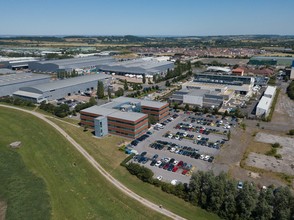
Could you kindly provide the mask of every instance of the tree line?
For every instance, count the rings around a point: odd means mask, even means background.
[[[176,195],[178,197],[194,205],[219,215],[221,218],[231,220],[253,220],[257,219],[268,220],[285,220],[294,219],[294,198],[289,188],[287,187],[281,187],[275,188],[272,186],[265,188],[259,189],[254,183],[244,182],[243,187],[238,189],[236,181],[231,179],[224,173],[215,176],[212,171],[207,172],[199,171],[197,173],[193,173],[189,184],[185,183],[184,184],[180,183],[175,186],[169,183],[163,182],[153,178],[153,172],[147,168],[135,163],[126,163],[134,156],[132,155],[124,160],[121,165],[126,167],[131,174],[136,176],[143,181],[150,183],[160,188],[165,192]]]
[[[167,80],[174,78],[178,79],[176,80],[178,81],[182,79],[178,78],[178,77],[182,76],[182,73],[186,71],[187,71],[191,72],[191,76],[192,74],[192,66],[190,61],[183,63],[178,60],[175,63],[175,68],[172,70],[168,69],[166,75],[163,77],[158,75],[154,75],[153,77],[153,81],[156,83]]]
[[[288,97],[293,100],[294,100],[294,81],[291,81],[291,82],[287,88],[286,92],[287,92]]]

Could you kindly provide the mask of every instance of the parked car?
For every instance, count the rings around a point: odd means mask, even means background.
[[[243,182],[241,181],[239,181],[237,187],[239,189],[243,189]]]

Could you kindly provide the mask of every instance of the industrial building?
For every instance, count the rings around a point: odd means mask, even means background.
[[[13,96],[28,100],[37,103],[39,103],[45,100],[48,101],[58,99],[75,94],[80,94],[84,92],[89,91],[96,90],[97,88],[98,81],[102,80],[104,84],[104,88],[107,88],[111,80],[111,76],[103,74],[94,74],[92,75],[88,75],[75,77],[69,79],[57,80],[47,83],[39,84],[32,86],[27,86],[19,88],[19,90],[13,93]]]
[[[225,102],[229,101],[234,95],[234,91],[228,89],[226,86],[222,85],[209,87],[207,84],[203,90],[202,87],[191,87],[188,85],[183,84],[183,90],[177,91],[171,96],[170,101],[179,103],[180,104],[186,104],[199,106],[204,107],[218,107],[222,105],[224,101]]]
[[[172,70],[174,67],[174,63],[170,61],[148,57],[149,58],[143,58],[124,61],[110,63],[103,65],[99,65],[97,70],[109,73],[114,73],[118,75],[134,74],[135,75],[152,75],[150,76],[157,74],[161,75],[165,75],[168,69]]]
[[[218,75],[206,73],[200,73],[195,76],[194,80],[189,84],[190,88],[193,87],[205,89],[205,85],[209,85],[210,87],[214,85],[216,86],[221,85],[226,85],[228,90],[233,90],[235,93],[249,96],[251,95],[254,84],[254,77],[244,76],[223,75]]]
[[[42,84],[50,82],[50,76],[48,75],[43,74],[23,73],[19,73],[8,71],[4,69],[0,69],[2,74],[1,76],[0,74],[0,97],[5,96],[9,96],[20,89],[22,87],[32,86],[40,84]],[[2,73],[7,73],[7,72],[11,74],[4,74]]]
[[[82,70],[87,72],[92,71],[96,71],[96,69],[98,65],[107,64],[115,61],[113,57],[107,56],[87,56],[89,57],[85,57],[66,59],[51,60],[30,62],[29,65],[29,69],[33,71],[42,72],[58,72],[62,71],[71,72],[74,70]]]
[[[2,58],[0,61],[0,68],[6,68],[14,70],[24,69],[28,69],[29,65],[29,63],[38,61],[36,59],[32,57],[20,57],[18,58]]]
[[[262,97],[259,102],[256,108],[256,116],[261,117],[265,116],[265,118],[269,114],[272,103],[273,100],[276,93],[276,87],[272,86],[268,86]]]
[[[157,121],[161,121],[166,119],[169,114],[169,107],[168,103],[164,103],[160,102],[136,99],[135,98],[119,97],[106,104],[99,106],[93,106],[89,108],[85,109],[80,112],[81,125],[90,127],[95,129],[95,135],[99,137],[105,136],[109,133],[130,138],[136,138],[140,136],[146,132],[148,128],[148,115],[152,115]]]

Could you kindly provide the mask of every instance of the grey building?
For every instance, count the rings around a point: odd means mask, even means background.
[[[4,96],[8,96],[19,90],[22,87],[32,86],[40,84],[42,84],[50,82],[50,76],[48,75],[43,74],[23,73],[11,73],[13,74],[8,74],[0,75],[0,97]]]
[[[88,75],[71,78],[70,79],[58,80],[43,84],[36,85],[34,86],[22,87],[17,91],[12,94],[17,97],[18,97],[38,103],[39,103],[45,100],[49,100],[47,101],[58,99],[75,94],[78,94],[96,89],[98,81],[103,81],[105,88],[108,86],[111,80],[111,76],[103,74],[94,74],[92,75]]]
[[[90,56],[88,57],[74,58],[68,59],[48,60],[44,61],[40,61],[30,62],[29,65],[29,69],[33,71],[48,72],[56,72],[65,71],[70,72],[74,70],[75,69],[83,69],[96,70],[97,65],[107,64],[115,61],[113,57],[107,56]]]
[[[174,63],[170,61],[160,61],[156,59],[148,59],[142,58],[140,59],[136,59],[125,61],[115,62],[103,65],[98,65],[98,70],[101,71],[111,73],[115,73],[119,75],[133,74],[136,75],[156,75],[154,74],[164,75],[167,71],[169,69],[173,69],[174,67]]]

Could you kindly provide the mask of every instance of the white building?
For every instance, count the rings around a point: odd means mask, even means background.
[[[260,100],[256,108],[256,116],[260,116],[258,117],[264,116],[268,116],[276,91],[276,87],[272,86],[268,86],[264,94]]]
[[[274,97],[274,96],[276,92],[276,87],[274,86],[268,86],[265,92],[264,91],[264,96],[270,98]]]

